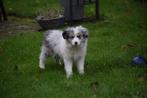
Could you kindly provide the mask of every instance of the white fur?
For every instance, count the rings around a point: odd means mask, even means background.
[[[69,78],[72,74],[73,73],[72,70],[73,64],[77,65],[77,68],[80,74],[84,74],[84,64],[85,58],[87,47],[87,38],[86,40],[83,44],[81,41],[81,40],[76,37],[73,38],[71,42],[72,43],[69,43],[64,39],[62,35],[63,31],[57,30],[53,30],[49,32],[52,32],[46,36],[46,39],[49,43],[50,41],[50,46],[51,46],[54,52],[53,54],[57,54],[63,61],[64,63],[64,67],[66,74],[67,78]],[[45,62],[47,58],[46,53],[47,55],[50,50],[50,49],[43,44],[41,49],[39,65],[40,68],[43,69],[45,68]],[[79,26],[72,28],[73,32],[74,30],[74,35],[78,34],[80,28],[81,29],[85,27]],[[77,46],[75,46],[75,42],[77,42]]]

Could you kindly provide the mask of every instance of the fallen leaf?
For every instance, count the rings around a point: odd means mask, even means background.
[[[143,82],[144,81],[144,77],[139,77],[138,80],[139,82]]]

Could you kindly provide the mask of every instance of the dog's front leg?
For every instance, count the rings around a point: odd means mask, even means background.
[[[70,78],[70,77],[72,74],[72,60],[68,59],[64,59],[64,66],[66,73],[66,77],[69,78]]]
[[[85,61],[84,57],[77,60],[77,68],[79,72],[79,74],[84,74],[84,59]]]

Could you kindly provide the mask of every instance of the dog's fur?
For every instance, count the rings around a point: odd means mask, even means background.
[[[45,35],[43,43],[41,50],[40,56],[39,67],[42,69],[46,68],[45,67],[45,62],[48,56],[50,56],[56,59],[56,61],[60,63],[60,60],[63,60],[67,78],[69,78],[72,74],[72,68],[73,64],[76,64],[77,66],[77,68],[80,74],[84,74],[84,62],[87,48],[88,34],[88,30],[85,28],[81,26],[77,26],[75,27],[70,27],[64,30],[65,31],[55,30],[50,30],[45,33]]]

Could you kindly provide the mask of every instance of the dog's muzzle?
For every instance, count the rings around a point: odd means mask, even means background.
[[[75,42],[74,45],[77,46],[78,44],[78,42]]]

